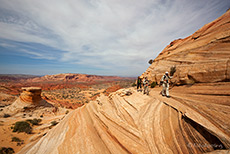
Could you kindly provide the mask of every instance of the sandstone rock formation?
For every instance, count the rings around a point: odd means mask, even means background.
[[[23,90],[19,97],[14,104],[18,104],[19,103],[21,107],[22,102],[25,105],[22,105],[23,107],[28,106],[32,107],[41,106],[50,106],[50,104],[46,102],[46,101],[41,98],[41,94],[42,90],[40,87],[23,87],[22,90]]]
[[[42,91],[40,87],[23,87],[22,90],[22,92],[18,98],[14,103],[9,106],[4,108],[2,112],[0,114],[2,116],[4,114],[14,115],[20,112],[21,112],[21,114],[26,110],[31,109],[35,110],[36,108],[43,107],[41,108],[48,107],[53,107],[53,105],[47,102],[41,98],[41,93]]]
[[[20,100],[21,100],[27,103],[32,104],[39,104],[42,99],[41,96],[41,91],[42,91],[40,87],[23,87],[22,89],[23,91],[20,95]]]
[[[176,40],[170,43],[159,55],[154,61],[148,69],[141,75],[148,76],[152,81],[156,81],[159,83],[160,79],[164,73],[164,72],[169,71],[171,67],[176,66],[176,72],[173,80],[178,84],[186,84],[211,82],[230,81],[230,11],[228,10],[225,14],[220,17],[212,22],[206,25],[190,36],[186,38]]]

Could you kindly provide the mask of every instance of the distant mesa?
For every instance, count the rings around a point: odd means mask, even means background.
[[[134,78],[128,77],[110,76],[93,75],[85,74],[66,73],[64,73],[60,74],[48,75],[42,76],[24,75],[3,74],[0,74],[0,81],[3,82],[13,81],[14,82],[33,83],[45,82],[49,83],[50,82],[88,82],[107,81],[127,80],[133,79]]]
[[[52,82],[62,81],[69,82],[67,81],[76,82],[92,82],[96,81],[117,80],[125,79],[129,79],[131,78],[126,78],[115,76],[103,76],[95,75],[79,74],[70,73],[66,73],[64,74],[48,75],[43,76],[41,77],[31,78],[26,81],[35,82],[45,82],[43,81]]]

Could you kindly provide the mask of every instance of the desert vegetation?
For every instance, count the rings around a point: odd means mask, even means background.
[[[151,83],[150,86],[152,88],[153,88],[157,85],[157,81],[156,83],[155,81]]]
[[[21,138],[16,137],[12,137],[12,142],[16,142],[17,144],[17,146],[22,146],[20,145],[24,144],[24,140],[19,139]]]
[[[29,122],[25,121],[18,121],[20,122],[16,122],[12,128],[13,130],[13,132],[24,132],[28,134],[31,134],[32,132],[32,128]]]
[[[17,132],[21,133],[19,132],[24,132],[28,134],[31,134],[32,132],[32,128],[33,130],[32,126],[37,125],[39,125],[42,120],[40,119],[35,118],[33,119],[28,119],[25,121],[19,121],[12,125],[14,126],[10,127],[13,129],[13,132]]]
[[[32,124],[32,126],[35,125],[39,125],[39,123],[43,120],[35,118],[33,119],[27,119],[26,121]]]
[[[58,124],[59,123],[55,120],[49,123],[52,125],[49,126],[49,130],[50,129]]]
[[[83,105],[84,104],[89,102],[89,101],[94,99],[102,93],[107,94],[108,90],[110,92],[116,91],[118,86],[121,88],[124,88],[129,87],[132,85],[132,81],[115,81],[117,82],[105,83],[101,82],[93,85],[82,88],[76,87],[70,88],[66,88],[50,90],[43,90],[42,95],[43,98],[49,100],[58,104],[62,107],[72,108],[76,108]]]
[[[56,121],[52,121],[51,124],[53,126],[57,125],[59,123]]]
[[[5,118],[11,117],[10,116],[10,115],[6,113],[2,116]]]
[[[0,154],[11,154],[15,153],[13,148],[9,147],[5,148],[7,147],[1,147],[0,152]]]
[[[151,58],[148,62],[150,65],[154,62],[153,58],[152,60]]]

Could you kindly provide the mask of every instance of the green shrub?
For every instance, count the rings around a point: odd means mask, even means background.
[[[10,115],[8,114],[4,114],[3,117],[6,118],[10,117]]]
[[[0,154],[11,154],[15,153],[13,149],[14,148],[8,147],[9,148],[3,147],[1,147],[0,152]]]
[[[25,121],[29,122],[33,125],[39,125],[39,123],[43,120],[34,118],[32,121],[32,119],[28,119]]]
[[[53,122],[52,120],[51,125],[54,126],[58,124],[58,122],[54,121]]]
[[[17,137],[12,137],[12,142],[21,142],[22,140]]]
[[[151,64],[155,61],[151,59],[147,62],[150,64]]]
[[[138,85],[134,82],[132,85],[132,87],[134,87]]]
[[[150,85],[151,88],[154,88],[157,84],[157,82],[152,82]]]
[[[24,121],[20,121],[15,123],[13,128],[13,132],[24,132],[28,134],[31,134],[32,130],[32,128],[28,122]]]
[[[17,142],[17,146],[22,146],[20,145],[24,144],[24,141],[16,137],[12,137],[12,142]]]
[[[69,110],[68,110],[64,113],[67,114],[69,113]]]
[[[23,107],[24,110],[27,110],[29,108],[27,107]]]

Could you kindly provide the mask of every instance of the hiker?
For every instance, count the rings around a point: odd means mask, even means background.
[[[139,87],[141,92],[142,90],[142,78],[141,80],[140,76],[138,76],[137,83],[137,93],[139,91]]]
[[[169,79],[173,78],[169,76],[168,72],[164,72],[166,73],[162,76],[160,83],[161,81],[160,86],[162,83],[162,87],[163,87],[161,92],[162,96],[163,96],[167,95],[165,96],[169,98],[170,97],[169,94]]]
[[[148,89],[149,82],[147,77],[146,76],[143,82],[144,90],[144,94],[150,95],[149,94],[149,87]]]

